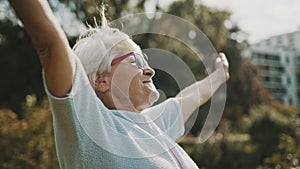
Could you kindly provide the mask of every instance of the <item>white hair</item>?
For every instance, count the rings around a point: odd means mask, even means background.
[[[90,28],[85,34],[81,35],[79,39],[73,48],[74,52],[79,58],[87,74],[97,72],[101,73],[103,72],[110,71],[111,67],[111,60],[121,52],[122,48],[114,47],[119,43],[124,40],[129,39],[129,36],[122,32],[117,29],[106,26],[107,27],[95,28]]]
[[[95,20],[96,28],[89,26],[89,30],[80,36],[77,42],[73,48],[74,52],[79,58],[87,74],[94,73],[94,72],[99,73],[105,72],[111,70],[111,62],[114,57],[121,53],[123,49],[115,46],[119,43],[124,40],[129,39],[129,36],[118,29],[109,27],[106,19],[104,14],[105,8],[102,4],[100,13],[101,19],[101,26],[99,27]]]

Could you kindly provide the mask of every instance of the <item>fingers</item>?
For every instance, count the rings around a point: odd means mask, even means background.
[[[220,60],[220,64],[221,64],[225,71],[226,80],[228,80],[230,77],[228,69],[229,69],[229,63],[227,59],[225,54],[221,52],[219,54],[219,58],[218,56],[217,61],[219,59]]]
[[[226,55],[222,52],[220,52],[219,55],[218,59],[219,57],[221,61],[221,62],[226,65],[229,65]]]
[[[226,57],[224,53],[222,52],[220,52],[219,55],[219,57]]]
[[[226,55],[222,52],[219,53],[219,59],[220,57],[221,61],[226,61],[227,59],[226,60]]]

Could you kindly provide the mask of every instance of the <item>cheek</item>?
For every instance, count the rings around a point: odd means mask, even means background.
[[[113,85],[118,86],[121,90],[125,92],[129,92],[129,91],[132,86],[136,86],[133,88],[136,88],[137,84],[137,77],[140,72],[137,71],[129,67],[125,67],[121,65],[119,65],[117,69],[114,70],[113,75],[112,82],[113,80]]]
[[[140,93],[144,92],[144,90],[141,82],[138,75],[136,75],[131,81],[129,85],[130,85],[129,88],[130,95],[134,97],[135,96]]]
[[[142,81],[139,80],[139,76],[137,76],[131,81],[129,91],[129,97],[131,101],[135,104],[140,105],[147,105],[147,107],[152,105],[155,101],[157,101],[159,97],[159,93],[154,85],[155,84],[143,84]]]

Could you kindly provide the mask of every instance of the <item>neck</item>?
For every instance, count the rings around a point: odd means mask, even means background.
[[[125,97],[119,98],[121,97],[113,97],[111,94],[107,93],[102,93],[96,92],[96,93],[98,97],[101,101],[108,109],[123,110],[132,112],[139,113],[143,110],[141,109],[139,109],[134,106],[128,97],[124,98]]]

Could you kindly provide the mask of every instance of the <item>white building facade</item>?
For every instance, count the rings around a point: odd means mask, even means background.
[[[250,58],[254,64],[255,64],[260,68],[263,79],[263,83],[265,87],[269,90],[272,95],[274,99],[279,100],[286,104],[292,105],[297,107],[300,106],[299,90],[300,84],[300,80],[299,76],[300,70],[300,31],[296,31],[298,32],[289,33],[272,37],[270,38],[254,44],[249,47],[245,53],[244,51],[244,57]]]

